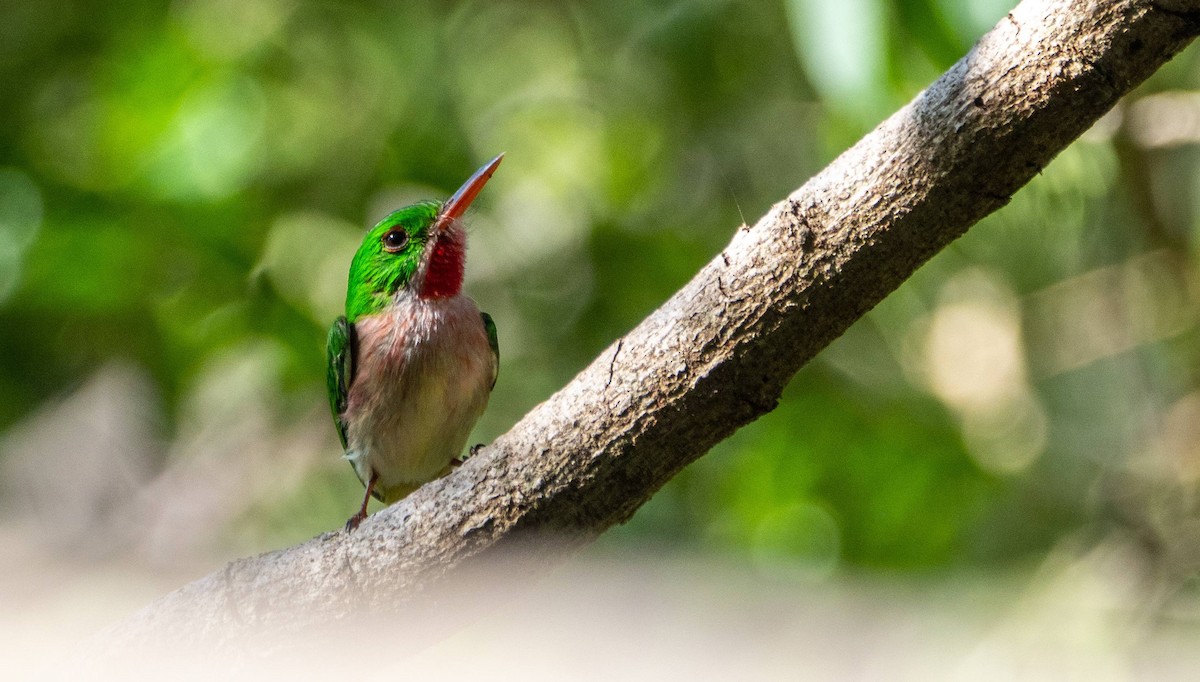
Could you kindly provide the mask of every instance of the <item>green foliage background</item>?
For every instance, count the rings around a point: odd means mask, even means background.
[[[361,494],[349,468],[340,462],[323,395],[323,334],[341,305],[349,256],[365,226],[408,200],[445,197],[483,161],[501,150],[509,155],[475,209],[467,288],[499,324],[503,357],[499,383],[475,439],[496,437],[676,290],[731,237],[939,75],[1012,7],[1008,0],[829,0],[559,3],[505,1],[324,3],[306,0],[78,1],[0,6],[0,427],[5,514],[63,529],[53,510],[88,485],[70,475],[90,457],[89,428],[119,445],[133,439],[147,456],[122,463],[129,483],[106,485],[63,546],[133,506],[144,523],[211,493],[219,532],[193,551],[220,553],[279,546],[341,524]],[[604,538],[606,547],[726,553],[771,570],[817,580],[856,568],[924,573],[1029,565],[1061,545],[1127,537],[1180,585],[1194,570],[1200,521],[1194,502],[1200,468],[1196,268],[1197,194],[1197,52],[1176,59],[1001,210],[943,253],[798,375],[781,405],[683,472],[628,523]],[[104,422],[55,411],[107,369],[133,377],[134,420]],[[84,446],[66,449],[30,435],[29,424],[49,413],[56,432],[79,430]],[[29,459],[57,462],[52,479],[27,479]],[[196,469],[232,473],[239,485],[214,484]],[[146,546],[119,533],[105,553]],[[147,488],[170,491],[157,505],[140,504]]]

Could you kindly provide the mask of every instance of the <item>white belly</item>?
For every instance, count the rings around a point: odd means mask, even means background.
[[[471,430],[486,406],[495,371],[495,362],[478,309],[470,298],[462,295],[447,299],[422,299],[413,297],[383,313],[362,318],[355,322],[358,341],[355,375],[346,412],[348,437],[347,457],[365,484],[373,472],[378,475],[377,488],[388,502],[395,501],[423,483],[444,474],[454,458],[462,452]]]

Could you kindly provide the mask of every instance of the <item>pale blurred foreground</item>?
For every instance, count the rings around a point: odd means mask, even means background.
[[[200,651],[145,650],[102,675],[95,669],[72,670],[67,664],[84,637],[184,581],[184,573],[154,574],[126,563],[69,564],[39,551],[23,530],[9,526],[2,530],[5,547],[0,582],[0,679],[285,679],[485,679],[489,680],[642,679],[782,680],[787,679],[1087,679],[1092,680],[1195,679],[1200,653],[1194,645],[1200,625],[1200,605],[1175,605],[1152,616],[1157,605],[1133,546],[1114,540],[1086,549],[1062,546],[1027,574],[922,583],[861,577],[816,583],[790,565],[753,565],[692,557],[617,556],[591,549],[530,589],[484,598],[493,605],[449,635],[400,655],[441,626],[397,626],[402,620],[340,625],[303,641],[257,642],[229,660]],[[480,594],[476,585],[462,585],[463,593]],[[216,566],[196,566],[196,574]]]
[[[1200,666],[1200,609],[1186,560],[1153,562],[1145,540],[1119,528],[1085,530],[1059,539],[1048,553],[993,569],[965,566],[933,572],[871,573],[845,566],[834,572],[828,552],[709,554],[695,548],[665,553],[657,542],[601,542],[530,589],[492,588],[527,572],[508,563],[484,583],[455,582],[451,598],[477,618],[404,621],[405,612],[380,621],[345,624],[302,641],[248,643],[246,651],[230,660],[200,651],[147,650],[105,674],[66,666],[84,638],[190,580],[220,568],[225,560],[300,541],[344,518],[361,490],[338,459],[324,415],[282,426],[255,396],[271,383],[254,379],[255,357],[215,367],[184,412],[179,440],[157,440],[145,416],[153,413],[151,388],[135,369],[110,365],[61,401],[47,405],[0,439],[6,507],[0,532],[0,679],[164,679],[265,679],[569,679],[1087,679],[1092,680],[1193,679]],[[313,471],[328,471],[345,489],[313,489]],[[162,458],[166,467],[156,470],[145,461]],[[1186,548],[1185,533],[1172,535]]]

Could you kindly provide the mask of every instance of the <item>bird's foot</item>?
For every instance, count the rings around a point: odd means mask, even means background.
[[[348,519],[345,525],[345,531],[348,533],[353,532],[367,516],[366,511],[357,513]]]
[[[364,497],[361,505],[359,511],[346,522],[345,529],[347,533],[354,531],[367,516],[367,509],[379,477],[377,472],[372,471],[371,475],[367,483]]]
[[[476,444],[470,447],[466,456],[456,457],[450,461],[450,470],[456,469],[464,464],[467,459],[476,455],[485,446],[482,444]]]

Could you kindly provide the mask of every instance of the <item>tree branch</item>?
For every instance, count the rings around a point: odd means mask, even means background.
[[[373,607],[397,613],[420,594],[461,573],[470,558],[532,537],[547,564],[628,517],[674,474],[741,426],[772,409],[794,373],[931,257],[982,217],[1002,206],[1060,151],[1200,32],[1200,0],[1025,0],[936,82],[752,226],[739,229],[729,245],[663,306],[605,351],[570,383],[448,477],[428,484],[405,500],[370,517],[354,534],[328,533],[301,545],[238,561],[159,600],[101,635],[104,648],[138,647],[164,638],[229,642],[252,632],[289,632],[353,616]],[[551,550],[542,544],[549,535],[564,541]]]

